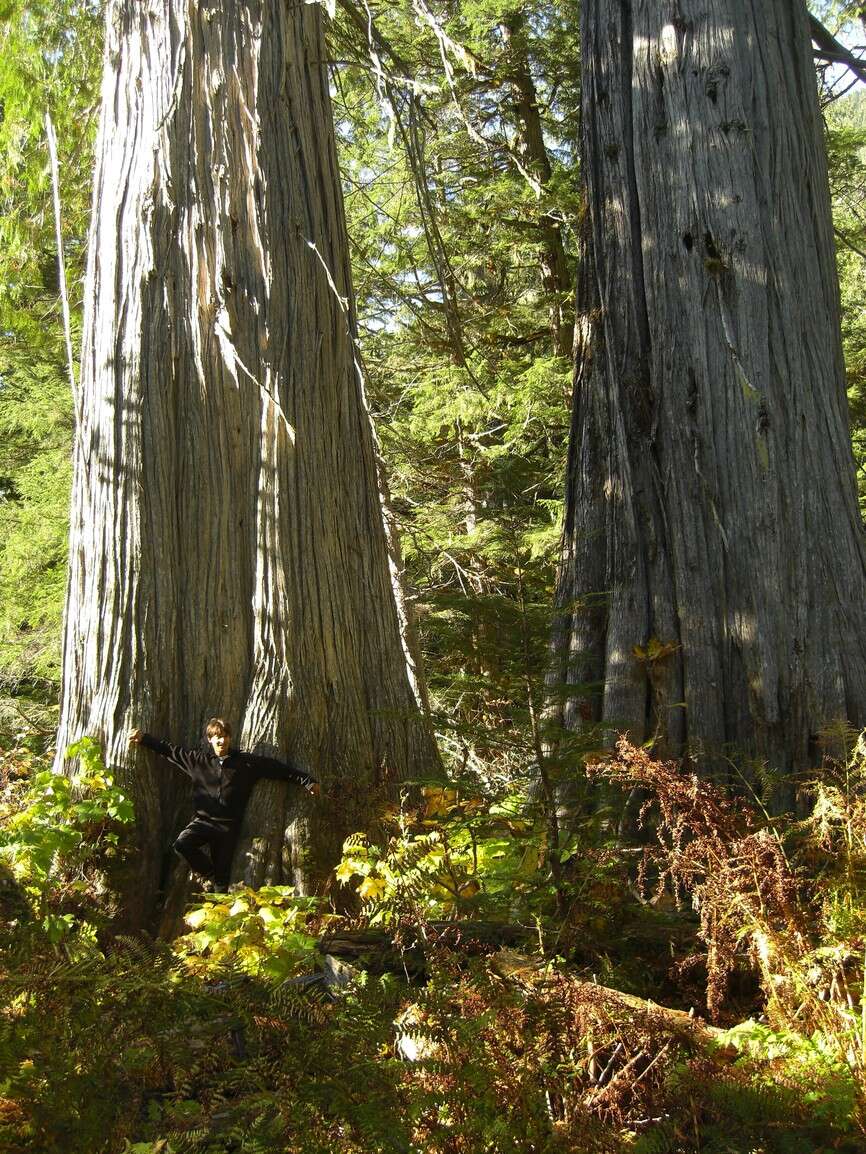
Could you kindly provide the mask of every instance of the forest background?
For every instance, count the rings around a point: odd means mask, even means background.
[[[701,927],[675,897],[711,870],[655,863],[673,891],[649,908],[635,896],[634,869],[597,811],[581,836],[557,845],[556,867],[573,865],[567,884],[553,875],[546,815],[532,811],[561,520],[572,376],[571,345],[579,228],[579,47],[575,5],[488,1],[443,6],[438,22],[424,3],[378,9],[371,38],[363,6],[337,5],[329,30],[331,81],[367,387],[420,624],[431,709],[453,792],[431,790],[416,819],[399,819],[387,869],[367,842],[347,851],[341,878],[359,880],[369,923],[492,914],[534,929],[532,973],[462,970],[444,953],[424,994],[361,985],[337,1011],[302,1005],[281,983],[307,965],[321,910],[278,894],[201,905],[179,958],[154,946],[108,946],[110,901],[99,880],[103,866],[45,835],[65,822],[122,824],[127,812],[95,760],[91,776],[99,813],[75,811],[76,799],[29,795],[55,733],[74,419],[62,315],[45,114],[49,112],[58,140],[63,239],[76,364],[101,59],[102,4],[66,1],[0,7],[0,437],[0,744],[12,785],[7,804],[32,823],[17,841],[45,937],[11,964],[18,1026],[4,1034],[5,1122],[14,1149],[105,1148],[289,1149],[568,1149],[578,1133],[588,1149],[813,1149],[862,1140],[866,1026],[862,964],[864,819],[848,763],[837,818],[799,833],[772,877],[801,881],[795,853],[834,858],[844,829],[849,889],[827,872],[826,936],[798,942],[797,916],[773,925],[767,893],[739,925],[704,896]],[[819,68],[828,144],[852,433],[862,504],[866,495],[866,95],[843,68]],[[706,1013],[721,1004],[712,980],[735,979],[726,1026],[753,1012],[752,1024],[707,1057],[686,1027],[606,1005],[602,1027],[582,999],[591,972],[603,985]],[[229,986],[221,1012],[226,1038],[245,999],[258,1010],[252,1074],[230,1042],[213,1069],[181,1045],[179,1021],[206,1021],[214,973],[257,981],[254,995]],[[376,1058],[393,1042],[394,1022],[412,1011],[418,1017],[401,1033],[430,1048],[409,1075]],[[367,1108],[332,1081],[340,1046],[353,1050],[379,1104]],[[67,1054],[78,1055],[77,1090],[58,1091],[71,1070],[33,1042],[53,1008]],[[766,818],[758,805],[753,830],[728,828],[721,798],[712,851],[730,863]],[[81,1058],[87,1000],[115,1003],[89,1067]],[[617,770],[629,786],[676,789],[630,753]],[[806,986],[769,1009],[775,974],[794,958]],[[274,1057],[280,1029],[305,1048],[316,1079]],[[814,5],[828,27],[861,33],[853,6]],[[86,1087],[101,1081],[120,1087],[115,1101],[92,1111]],[[590,732],[568,748],[574,760],[591,756],[600,736]],[[126,1041],[119,1063],[109,1058],[110,1038],[122,1020]],[[442,1019],[459,1004],[468,1025],[448,1035]],[[681,970],[677,981],[657,962],[661,940]],[[82,925],[105,961],[101,971],[81,944]],[[182,990],[169,1013],[153,1006],[172,985]],[[780,953],[761,971],[760,934]],[[453,852],[451,883],[443,882],[442,844]],[[820,1001],[842,1004],[832,1023],[821,1018]],[[522,1049],[513,1024],[519,1020],[536,1041]],[[149,993],[140,986],[142,966],[156,973]],[[803,1111],[800,1091],[809,1083],[816,1095]],[[35,828],[50,851],[40,867]],[[814,923],[817,897],[810,889],[806,919]]]

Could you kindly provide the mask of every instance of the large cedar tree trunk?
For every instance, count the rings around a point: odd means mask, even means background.
[[[817,737],[837,719],[866,724],[866,567],[849,438],[827,176],[805,4],[784,0],[582,0],[583,159],[586,194],[586,243],[561,574],[555,680],[601,685],[600,692],[571,696],[563,720],[572,728],[599,720],[642,741],[656,734],[667,753],[689,752],[711,773],[728,757],[757,756],[788,775],[815,762]]]
[[[89,259],[73,505],[59,749],[85,732],[105,741],[108,761],[126,772],[139,806],[142,853],[138,883],[141,911],[149,909],[167,842],[190,812],[183,777],[150,755],[127,753],[124,736],[132,724],[186,745],[199,742],[208,715],[227,715],[242,747],[290,756],[322,778],[323,799],[309,804],[297,789],[265,782],[252,799],[235,868],[253,882],[292,880],[303,888],[333,865],[344,835],[366,824],[375,800],[403,778],[435,769],[437,752],[417,706],[391,582],[372,434],[354,346],[355,323],[340,184],[334,144],[319,5],[273,0],[115,0],[110,5]]]

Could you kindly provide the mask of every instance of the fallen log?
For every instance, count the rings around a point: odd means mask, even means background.
[[[393,972],[418,977],[426,970],[426,951],[438,948],[460,951],[469,955],[488,954],[490,970],[500,978],[528,989],[539,988],[565,978],[603,1014],[614,1020],[620,1014],[639,1014],[653,1019],[671,1033],[689,1037],[695,1042],[717,1046],[725,1030],[709,1025],[689,1011],[673,1008],[558,971],[551,971],[546,960],[522,952],[514,947],[526,944],[535,934],[531,928],[517,925],[477,921],[435,921],[424,926],[423,933],[419,927],[403,928],[403,941],[399,940],[400,931],[366,929],[334,931],[317,940],[317,949],[321,954],[350,961],[359,968],[376,973]]]
[[[512,924],[478,921],[454,921],[440,920],[427,923],[423,928],[415,926],[383,930],[368,929],[331,931],[317,940],[317,950],[324,955],[350,960],[361,967],[377,973],[389,971],[417,975],[425,970],[427,953],[432,949],[458,950],[468,955],[488,954],[508,946],[524,945],[535,934],[531,928]]]
[[[639,1014],[653,1020],[672,1034],[685,1035],[698,1042],[717,1045],[726,1031],[708,1024],[691,1011],[676,1009],[591,981],[557,971],[552,976],[546,961],[509,949],[503,949],[490,959],[490,969],[501,978],[528,988],[538,988],[564,978],[602,1014],[614,1021],[618,1014]]]

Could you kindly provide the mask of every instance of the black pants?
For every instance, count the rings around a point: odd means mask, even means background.
[[[238,835],[238,825],[233,822],[225,822],[197,814],[190,823],[179,835],[172,847],[177,854],[185,860],[194,871],[212,881],[219,891],[228,888],[233,857]]]

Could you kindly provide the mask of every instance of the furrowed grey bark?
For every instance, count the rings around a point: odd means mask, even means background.
[[[146,911],[158,882],[160,854],[189,810],[182,779],[169,768],[125,749],[125,733],[133,724],[183,743],[197,743],[207,716],[222,713],[235,723],[238,742],[250,749],[289,755],[322,779],[324,798],[310,805],[275,783],[260,786],[249,808],[237,865],[252,882],[290,880],[307,887],[332,865],[345,834],[365,825],[377,795],[438,765],[434,743],[413,694],[391,582],[371,429],[354,344],[355,320],[319,6],[274,0],[113,0],[108,9],[102,117],[97,153],[80,390],[83,416],[76,447],[59,750],[83,732],[98,735],[136,794],[142,828],[141,908]]]
[[[562,560],[554,680],[601,684],[600,693],[570,698],[562,712],[569,728],[600,721],[641,741],[657,733],[666,753],[689,752],[708,772],[719,771],[725,756],[762,758],[787,775],[816,764],[818,736],[835,721],[866,724],[866,564],[849,438],[827,176],[805,5],[774,0],[582,0],[583,142],[587,229]]]

